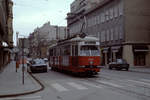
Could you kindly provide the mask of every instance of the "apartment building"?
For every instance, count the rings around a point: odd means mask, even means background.
[[[121,58],[126,59],[130,66],[150,66],[150,32],[150,5],[149,7],[150,1],[148,0],[104,0],[100,2],[99,3],[99,4],[84,12],[75,16],[74,14],[69,13],[67,18],[68,26],[68,31],[70,35],[73,35],[81,32],[81,30],[88,35],[92,35],[98,37],[99,37],[101,50],[102,62],[103,65],[107,65],[110,61],[114,61],[119,58]],[[82,27],[84,22],[84,27]]]
[[[82,11],[83,10],[87,10],[98,4],[100,2],[104,0],[75,0],[71,5],[70,7],[71,13],[78,13]]]
[[[10,59],[10,55],[12,51],[11,49],[13,48],[13,29],[12,25],[13,15],[12,10],[13,2],[10,0],[0,0],[0,70],[3,69],[6,64],[9,63]]]

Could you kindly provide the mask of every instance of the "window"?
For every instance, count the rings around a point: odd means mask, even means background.
[[[113,19],[114,14],[113,9],[114,8],[110,8],[110,19]]]
[[[57,48],[56,51],[56,56],[60,56],[59,48]]]
[[[89,17],[87,20],[87,27],[89,27]]]
[[[119,4],[119,15],[123,15],[123,3],[121,1]]]
[[[106,10],[105,15],[107,22],[109,19],[109,14],[108,10]]]
[[[72,56],[75,56],[75,47],[76,46],[72,45]]]
[[[114,31],[112,27],[111,32],[111,40],[115,39],[112,37],[114,37],[113,34],[114,36]]]
[[[101,15],[101,19],[102,23],[105,22],[105,14],[103,12]]]
[[[97,17],[93,16],[93,25],[97,24],[96,23],[96,18]]]
[[[118,17],[118,6],[117,4],[114,8],[114,17]]]
[[[92,25],[92,19],[91,17],[89,22],[90,28]]]
[[[98,18],[99,16],[99,22],[98,22],[100,25],[101,21],[101,14],[99,14]]]
[[[105,31],[102,31],[101,34],[101,42],[103,42],[107,39],[104,38],[106,38],[105,33]]]
[[[48,50],[51,52],[49,53],[51,57],[52,55],[53,57],[53,49]]]
[[[68,46],[64,46],[62,51],[64,56],[70,56],[71,54],[70,50],[71,51],[70,45],[66,45]]]
[[[118,27],[116,27],[115,30],[115,40],[118,40]]]
[[[78,56],[78,45],[75,45],[75,56]]]
[[[100,32],[97,32],[97,36],[100,41]]]
[[[97,46],[89,45],[83,45],[85,46],[81,46],[80,51],[80,55],[83,56],[99,56],[100,54]]]
[[[56,55],[56,48],[55,47],[53,52],[55,57]]]
[[[96,20],[97,18],[96,23],[99,24],[99,16],[97,14],[96,18]]]
[[[119,28],[119,39],[123,39],[123,30],[121,25]]]
[[[107,37],[106,35],[107,39],[105,40],[109,41],[109,38],[110,34],[109,36],[109,31],[108,29],[106,33]]]

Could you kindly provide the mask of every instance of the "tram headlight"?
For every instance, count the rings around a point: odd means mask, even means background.
[[[95,63],[92,61],[90,61],[89,64],[92,65]]]
[[[85,66],[80,66],[80,68],[85,68]]]

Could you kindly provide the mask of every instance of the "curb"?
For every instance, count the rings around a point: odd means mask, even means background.
[[[27,95],[39,92],[45,89],[45,86],[34,76],[33,76],[31,72],[27,71],[32,78],[42,87],[39,89],[28,92],[20,93],[14,94],[0,95],[0,98],[15,97],[20,96]]]

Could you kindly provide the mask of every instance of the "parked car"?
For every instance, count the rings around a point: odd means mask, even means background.
[[[37,72],[47,72],[47,65],[43,59],[36,59],[31,61],[31,66],[30,64],[29,68],[32,73]]]
[[[47,58],[43,58],[44,61],[47,62],[48,62],[48,59]]]
[[[118,59],[114,62],[110,62],[108,66],[109,66],[109,69],[113,69],[114,68],[118,70],[126,69],[128,72],[129,66],[129,64],[125,61],[127,60],[122,59]]]

